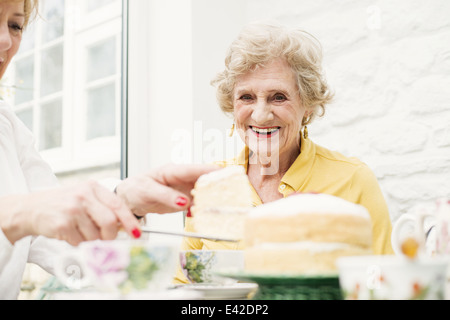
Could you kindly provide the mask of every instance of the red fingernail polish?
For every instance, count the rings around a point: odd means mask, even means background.
[[[190,208],[188,208],[186,216],[187,217],[191,218],[192,216]]]
[[[132,231],[133,236],[137,239],[141,237],[141,231],[137,228]]]
[[[187,206],[185,205],[189,202],[188,201],[187,199],[183,197],[179,197],[178,199],[177,197],[176,204],[177,205],[181,207]]]

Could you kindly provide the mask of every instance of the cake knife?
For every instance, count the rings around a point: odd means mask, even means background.
[[[161,234],[166,235],[176,236],[192,238],[197,238],[211,240],[217,241],[234,242],[239,242],[239,240],[238,239],[234,239],[222,237],[217,237],[199,234],[200,233],[184,232],[180,232],[166,231],[158,230],[147,227],[142,227],[141,230],[145,233]]]

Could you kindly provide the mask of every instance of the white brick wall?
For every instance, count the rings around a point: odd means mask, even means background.
[[[344,1],[248,0],[247,10],[251,20],[273,19],[291,26],[300,27],[316,36],[323,45],[325,53],[325,68],[329,82],[336,93],[336,101],[329,107],[325,117],[312,124],[309,129],[311,138],[318,143],[351,156],[356,156],[368,163],[378,177],[389,206],[392,219],[396,220],[399,215],[420,204],[431,202],[440,197],[450,197],[450,2],[446,0],[420,1],[400,0],[371,1],[351,0]]]

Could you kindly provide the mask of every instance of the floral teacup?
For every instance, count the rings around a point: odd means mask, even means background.
[[[82,243],[79,247],[63,255],[57,262],[55,268],[56,275],[60,282],[71,289],[81,289],[92,288],[102,291],[113,291],[125,294],[132,292],[148,290],[162,290],[170,286],[177,260],[177,248],[169,245],[163,245],[151,244],[145,241],[116,240],[114,241],[95,241]]]
[[[337,263],[339,271],[339,279],[344,298],[350,300],[440,300],[445,298],[446,284],[446,275],[447,261],[443,259],[424,257],[412,260],[402,256],[388,255],[383,256],[379,255],[375,256],[363,256],[343,257],[338,259]]]
[[[189,250],[180,252],[180,262],[183,273],[192,284],[199,283],[218,284],[222,284],[236,281],[219,276],[221,272],[241,272],[244,268],[244,254],[242,250]]]

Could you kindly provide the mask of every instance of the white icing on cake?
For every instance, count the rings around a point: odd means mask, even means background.
[[[370,219],[369,212],[364,207],[334,196],[325,194],[296,194],[270,203],[264,204],[251,210],[248,216],[250,219],[255,218],[259,218],[263,216],[288,216],[298,214],[344,214],[353,215],[365,218]]]
[[[310,251],[314,253],[327,252],[331,252],[333,251],[347,249],[351,247],[350,245],[345,243],[331,242],[320,242],[304,241],[299,242],[271,242],[261,243],[253,247],[254,249],[267,250],[304,250]]]
[[[236,175],[245,175],[245,168],[242,166],[228,166],[230,167],[226,167],[223,169],[217,170],[201,176],[197,181],[197,186],[202,187],[211,183],[214,182],[226,179],[231,176]]]

